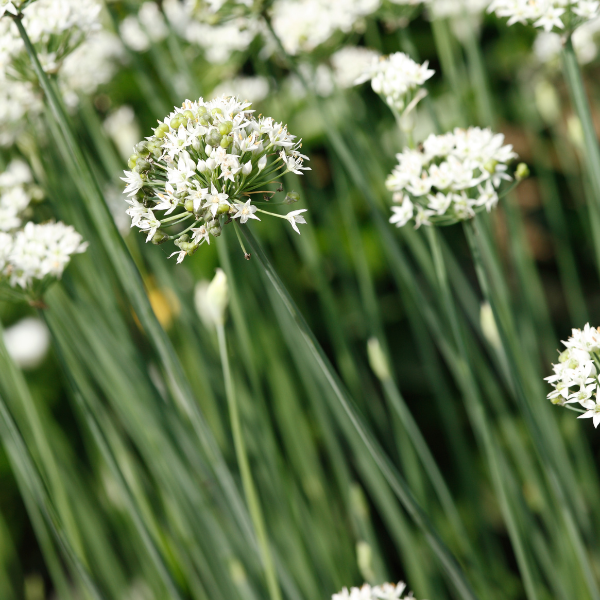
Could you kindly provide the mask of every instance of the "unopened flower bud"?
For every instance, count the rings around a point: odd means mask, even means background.
[[[135,150],[137,154],[141,157],[147,157],[150,153],[149,144],[145,141],[141,141],[143,142],[139,142],[135,147]]]
[[[129,159],[128,162],[128,167],[133,170],[136,165],[138,159],[138,155],[136,154],[132,154]]]
[[[249,175],[252,171],[252,165],[251,161],[249,161],[243,165],[242,170],[242,174],[245,175]]]
[[[283,201],[286,204],[292,204],[299,201],[300,197],[300,195],[296,192],[292,191],[287,193]]]
[[[220,144],[222,136],[221,135],[216,129],[214,129],[206,136],[207,140],[211,146],[217,146]]]
[[[149,162],[147,160],[140,158],[138,158],[138,159],[135,166],[133,170],[138,173],[142,173],[149,170],[151,166]]]
[[[267,157],[268,156],[264,155],[259,160],[257,164],[259,172],[261,172],[265,167],[267,163]]]
[[[224,136],[230,134],[233,129],[233,123],[230,121],[226,121],[221,123],[220,123],[218,127],[219,133]]]
[[[500,336],[491,306],[487,301],[481,304],[480,315],[480,324],[484,336],[490,344],[492,346],[497,349],[502,349],[502,344]]]
[[[223,148],[227,148],[231,145],[232,141],[232,138],[228,136],[224,136],[221,138],[220,145]]]
[[[168,124],[162,123],[161,122],[155,130],[155,134],[158,139],[162,139],[165,137],[166,133],[168,133],[170,128]]]
[[[228,204],[222,203],[223,204],[219,204],[217,210],[217,215],[229,213],[230,207]]]
[[[212,171],[213,170],[216,168],[216,161],[212,158],[208,158],[206,162],[206,165],[208,169]]]
[[[219,237],[221,235],[222,229],[220,224],[218,220],[217,219],[213,219],[207,223],[207,228],[209,233],[215,237]]]
[[[381,380],[385,380],[390,378],[390,372],[388,363],[380,344],[376,338],[370,338],[367,347],[369,362],[371,368],[377,377]]]
[[[156,245],[160,245],[168,240],[169,236],[160,230],[157,230],[154,234],[151,240],[152,244]]]
[[[191,145],[193,149],[197,152],[199,152],[201,147],[201,144],[199,139],[194,137],[192,140]]]
[[[208,167],[206,161],[202,160],[199,160],[197,166],[197,171],[201,173],[206,171]]]
[[[189,199],[187,201],[186,199],[184,206],[185,210],[191,213],[194,211],[194,205],[193,200]]]
[[[225,321],[225,317],[229,299],[227,278],[224,272],[218,268],[214,277],[210,284],[203,282],[198,283],[195,290],[195,306],[198,314],[207,326],[223,325]]]
[[[525,163],[519,163],[516,170],[515,175],[515,177],[517,181],[521,181],[526,178],[530,176],[530,171],[528,165]]]
[[[213,150],[213,148],[211,145],[207,144],[205,147],[205,152],[207,156],[210,156]]]
[[[498,165],[498,161],[494,160],[490,160],[485,163],[484,168],[487,171],[491,174],[494,174]]]

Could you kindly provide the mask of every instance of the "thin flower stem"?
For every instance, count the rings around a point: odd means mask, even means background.
[[[428,227],[426,231],[435,268],[439,289],[446,314],[450,324],[458,351],[457,361],[465,399],[471,419],[486,453],[494,486],[498,495],[502,511],[520,570],[522,574],[527,597],[533,600],[538,600],[534,574],[513,507],[507,492],[508,486],[504,475],[506,471],[503,464],[505,462],[491,431],[488,419],[479,394],[475,387],[474,378],[471,374],[471,365],[456,307],[448,281],[446,269],[439,241],[439,234],[434,227]]]
[[[242,250],[244,254],[247,259],[251,257],[250,256],[247,252],[244,245],[243,241],[241,237],[239,227],[240,229],[239,223],[235,220],[233,221],[234,225],[234,229],[236,233],[236,235]]]
[[[565,77],[572,101],[582,126],[585,147],[584,160],[587,168],[587,172],[596,199],[596,203],[600,204],[600,148],[596,134],[591,112],[578,60],[573,45],[571,36],[569,36],[564,44],[562,52]]]
[[[475,600],[477,597],[461,568],[452,554],[440,538],[427,517],[415,499],[410,489],[368,429],[340,379],[330,363],[314,334],[306,322],[277,273],[249,228],[244,228],[243,233],[264,271],[296,325],[309,350],[332,389],[336,398],[342,407],[366,449],[373,459],[391,488],[411,517],[425,535],[432,549],[437,556],[461,597],[465,600]]]
[[[216,327],[217,331],[220,355],[222,366],[234,445],[242,480],[245,495],[249,511],[254,527],[259,547],[261,552],[263,565],[271,600],[281,600],[281,594],[274,565],[271,554],[263,515],[251,471],[242,431],[236,394],[230,367],[224,325],[219,322]]]
[[[565,404],[564,407],[565,408],[572,411],[580,413],[584,413],[587,412],[587,411],[570,406]]]

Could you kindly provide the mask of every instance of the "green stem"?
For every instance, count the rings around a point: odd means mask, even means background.
[[[411,491],[404,480],[396,470],[371,433],[363,423],[363,420],[349,395],[315,336],[250,229],[245,226],[243,233],[259,262],[293,320],[309,350],[357,433],[366,449],[373,459],[395,494],[411,517],[424,534],[462,599],[476,600],[476,596],[455,558],[439,537],[426,515],[416,501]]]
[[[217,332],[226,393],[230,416],[231,425],[236,455],[241,474],[244,491],[249,511],[254,527],[259,547],[261,551],[264,569],[271,600],[281,600],[281,594],[274,565],[271,554],[263,515],[253,479],[243,436],[236,394],[231,373],[228,354],[224,326],[221,322],[216,326]]]
[[[586,94],[584,83],[578,61],[574,50],[571,35],[566,40],[563,49],[563,63],[567,85],[571,96],[572,101],[582,126],[584,138],[585,152],[585,160],[588,176],[593,188],[597,203],[600,203],[600,150],[589,103]]]

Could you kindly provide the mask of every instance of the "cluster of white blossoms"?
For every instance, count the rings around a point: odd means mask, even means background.
[[[272,24],[275,32],[289,54],[296,55],[302,52],[310,52],[328,40],[337,31],[344,33],[349,33],[355,28],[358,21],[376,11],[381,4],[381,0],[276,0],[272,6]]]
[[[423,225],[448,225],[474,217],[477,212],[485,209],[489,212],[499,201],[498,191],[503,181],[510,181],[514,178],[509,173],[509,163],[517,157],[510,145],[504,145],[504,134],[494,134],[491,130],[473,127],[465,130],[457,128],[452,132],[441,135],[430,135],[419,149],[406,149],[397,155],[398,163],[386,181],[386,187],[394,193],[391,222],[400,228],[413,219],[417,228]],[[517,167],[517,179],[526,176],[526,165]]]
[[[73,254],[82,253],[87,249],[87,245],[73,227],[60,222],[51,222],[40,224],[28,222],[23,229],[17,231],[12,234],[0,233],[0,281],[20,290],[27,299],[39,299],[49,284],[61,277]]]
[[[31,172],[27,164],[21,160],[15,159],[8,166],[4,172],[0,173],[0,231],[9,232],[20,227],[22,223],[22,217],[32,200],[37,201],[42,200],[43,192],[33,181]]]
[[[297,225],[305,222],[302,209],[283,215],[262,210],[257,205],[274,205],[268,199],[275,193],[265,188],[289,172],[299,174],[308,169],[302,164],[308,158],[300,153],[301,142],[288,132],[287,126],[269,117],[255,117],[250,103],[231,97],[224,96],[207,102],[202,99],[192,102],[188,100],[157,126],[153,135],[138,144],[129,160],[130,171],[125,171],[127,202],[132,224],[147,234],[146,240],[159,244],[171,239],[179,249],[176,253],[179,262],[196,251],[200,245],[221,234],[222,226],[235,220],[242,224],[251,219],[259,219],[257,212],[286,219],[299,234]],[[299,195],[293,192],[286,195],[282,203],[289,204],[298,200]]]
[[[509,17],[508,26],[516,23],[529,24],[543,29],[548,32],[554,30],[571,30],[585,22],[600,16],[600,1],[596,0],[493,0],[488,8],[488,12],[495,12],[498,17]]]
[[[579,27],[573,32],[572,41],[578,60],[582,64],[586,64],[592,62],[598,55],[600,40],[600,18],[585,23]],[[533,48],[535,58],[542,64],[554,63],[560,67],[560,55],[563,47],[563,43],[560,35],[554,32],[540,32],[535,41]]]
[[[371,586],[365,583],[361,588],[353,587],[349,590],[344,587],[341,592],[332,595],[332,600],[415,600],[412,594],[404,595],[406,590],[407,585],[401,581],[396,584],[390,583],[385,583],[379,586]]]
[[[600,422],[600,388],[598,375],[600,371],[600,330],[586,324],[583,330],[573,329],[571,337],[566,341],[561,342],[567,347],[559,356],[559,362],[553,365],[554,374],[546,379],[555,389],[547,396],[553,403],[563,406],[567,404],[578,403],[586,410],[579,418],[592,418],[595,428]]]
[[[414,61],[404,53],[398,52],[385,57],[374,58],[370,66],[363,75],[356,80],[356,84],[371,80],[372,89],[384,98],[387,104],[395,111],[401,113],[416,95],[415,93],[426,81],[432,77],[435,71],[428,68],[428,62],[421,64]]]

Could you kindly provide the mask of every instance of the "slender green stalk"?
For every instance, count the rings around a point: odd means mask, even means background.
[[[422,530],[453,584],[462,598],[474,600],[476,596],[456,560],[440,538],[427,517],[423,512],[406,483],[396,470],[364,424],[362,419],[319,343],[256,239],[248,227],[243,227],[243,233],[260,264],[294,321],[309,350],[328,382],[367,450],[372,457],[390,486],[414,521]]]
[[[572,36],[568,36],[563,48],[563,62],[565,77],[572,101],[582,126],[585,146],[585,161],[588,177],[593,187],[596,203],[600,203],[600,148],[596,134],[591,112],[578,60],[572,42]]]
[[[228,403],[232,433],[237,458],[249,511],[255,530],[259,547],[261,552],[264,569],[271,600],[281,600],[281,594],[274,565],[271,554],[263,515],[251,471],[243,435],[235,389],[231,372],[227,348],[224,326],[221,322],[216,325],[226,393]]]

